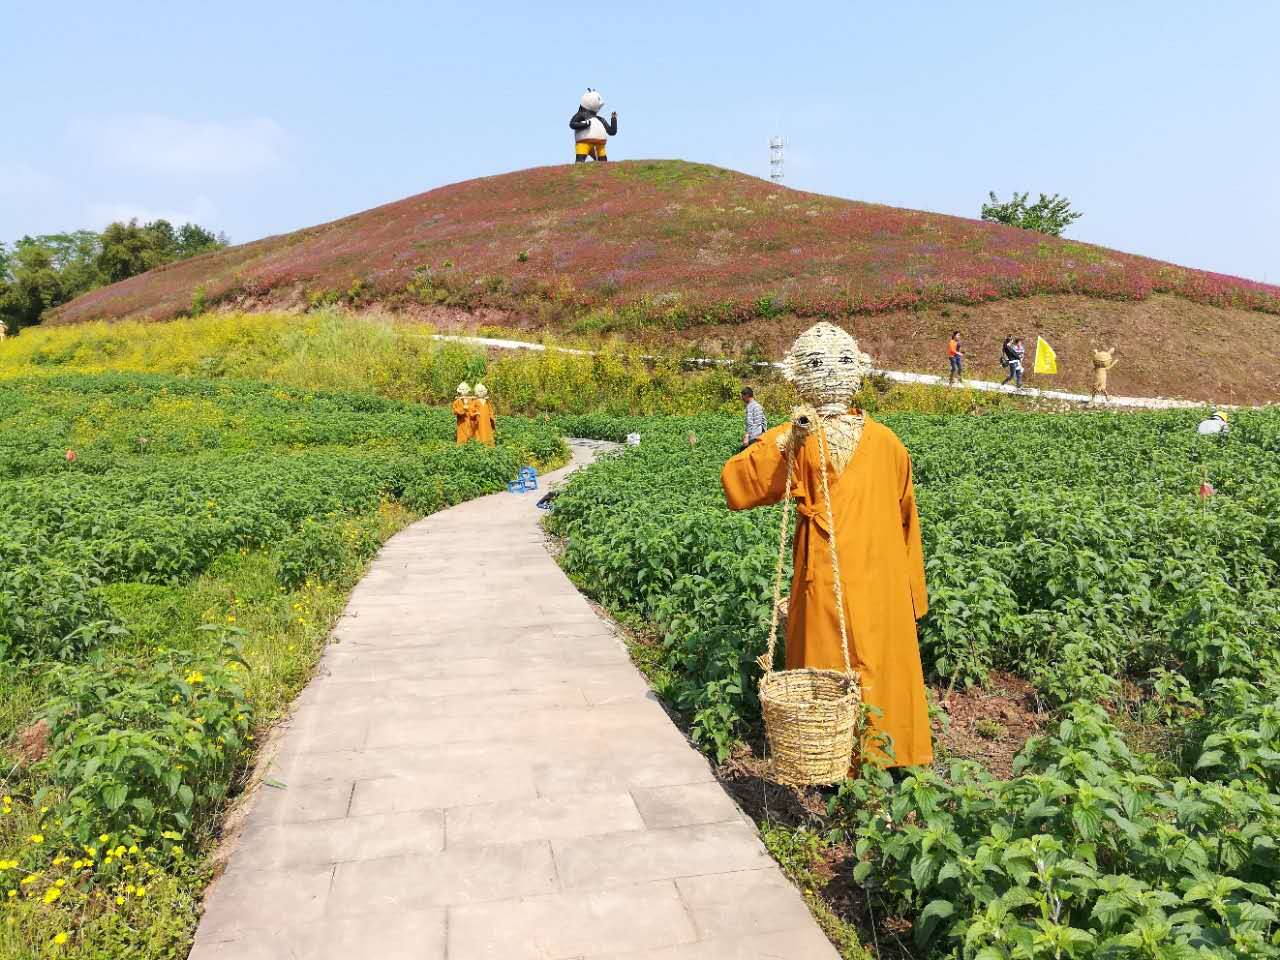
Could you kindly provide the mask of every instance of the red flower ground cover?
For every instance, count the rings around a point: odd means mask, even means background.
[[[1200,303],[1280,313],[1280,288],[986,222],[799,192],[728,170],[676,160],[545,167],[454,184],[319,226],[211,253],[91,292],[58,310],[49,320],[56,323],[131,316],[165,319],[190,311],[194,296],[206,303],[242,296],[270,298],[300,295],[357,302],[411,300],[522,309],[550,303],[571,312],[596,307],[638,311],[639,319],[671,323],[730,322],[785,312],[808,317],[882,312],[925,303],[972,303],[1037,294],[1074,294],[1137,301],[1167,292]]]

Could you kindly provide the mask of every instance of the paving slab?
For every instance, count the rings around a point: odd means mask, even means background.
[[[674,726],[630,660],[616,630],[573,588],[546,548],[535,497],[503,493],[461,505],[417,522],[385,544],[339,619],[313,679],[284,725],[266,785],[259,786],[226,870],[207,893],[192,960],[375,957],[388,960],[586,960],[835,960],[834,951],[703,758]],[[592,458],[601,446],[575,444],[572,467],[546,478],[551,484]]]

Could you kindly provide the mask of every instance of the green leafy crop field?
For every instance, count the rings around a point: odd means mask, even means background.
[[[1280,410],[1234,414],[1229,437],[1196,436],[1197,412],[1143,415],[884,416],[912,453],[927,561],[931,610],[920,626],[921,651],[937,697],[983,684],[995,670],[1027,680],[1049,731],[1025,743],[1007,780],[955,755],[896,780],[873,768],[815,799],[826,806],[819,827],[840,885],[858,892],[845,900],[846,917],[885,956],[1000,958],[1279,956],[1280,800]],[[639,431],[642,444],[590,467],[558,498],[551,526],[564,540],[563,566],[596,599],[653,632],[644,665],[706,751],[722,761],[759,736],[755,683],[768,625],[778,509],[732,515],[724,505],[718,474],[742,434],[738,418],[575,418],[560,421],[567,433],[613,439]]]
[[[98,374],[0,380],[0,735],[15,751],[0,773],[0,956],[10,959],[54,955],[101,958],[184,956],[194,925],[213,832],[254,751],[254,736],[282,713],[307,678],[347,592],[383,540],[415,517],[504,486],[522,464],[555,462],[566,455],[562,439],[547,423],[501,417],[499,446],[455,448],[450,412],[356,393],[319,393],[254,382],[133,374]]]

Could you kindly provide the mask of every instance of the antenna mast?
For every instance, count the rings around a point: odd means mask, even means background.
[[[770,159],[770,180],[776,184],[780,184],[784,176],[784,142],[782,136],[774,136],[769,139]]]

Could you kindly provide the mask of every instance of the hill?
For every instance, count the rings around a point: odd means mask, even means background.
[[[852,325],[883,363],[936,367],[936,341],[952,324],[966,328],[971,354],[994,357],[1003,333],[1056,337],[1068,387],[1088,381],[1085,347],[1092,338],[1120,344],[1122,389],[1245,401],[1280,396],[1280,357],[1262,356],[1256,347],[1280,333],[1280,288],[994,224],[801,192],[727,170],[679,161],[636,161],[609,164],[544,167],[451,185],[335,221],[197,257],[92,292],[51,313],[50,324],[130,317],[163,320],[222,302],[259,307],[344,302],[359,306],[380,304],[466,325],[481,311],[485,322],[521,327],[683,338],[738,349],[746,340],[769,352],[812,316],[837,317]]]

